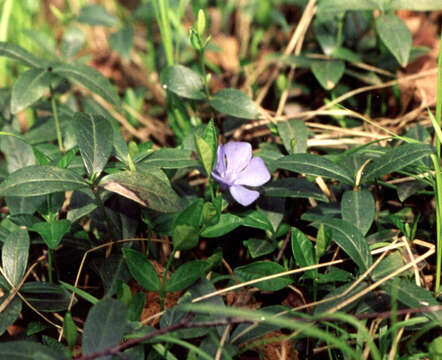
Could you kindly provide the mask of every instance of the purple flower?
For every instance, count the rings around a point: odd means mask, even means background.
[[[271,176],[262,159],[258,157],[252,158],[252,148],[250,144],[245,142],[230,142],[226,144],[218,146],[216,163],[215,168],[211,173],[212,177],[219,182],[222,190],[229,189],[230,193],[235,200],[243,206],[247,206],[254,202],[260,196],[258,191],[248,189],[243,186],[260,186],[269,181]]]

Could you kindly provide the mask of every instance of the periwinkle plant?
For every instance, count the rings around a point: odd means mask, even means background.
[[[245,142],[232,142],[222,145],[218,145],[217,158],[215,168],[210,175],[220,184],[222,190],[228,189],[234,199],[243,206],[247,206],[254,202],[259,196],[259,192],[245,187],[246,186],[254,187],[263,185],[270,180],[271,176],[263,160],[258,157],[252,157],[252,148],[250,144]]]

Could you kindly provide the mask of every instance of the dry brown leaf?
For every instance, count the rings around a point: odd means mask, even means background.
[[[207,51],[206,53],[207,59],[218,67],[222,67],[225,71],[230,72],[237,72],[240,66],[239,61],[239,45],[238,40],[234,37],[220,34],[212,38],[211,42],[216,46],[220,47],[220,51]]]

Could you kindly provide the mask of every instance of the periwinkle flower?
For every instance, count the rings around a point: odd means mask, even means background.
[[[252,148],[250,144],[245,142],[232,142],[222,145],[218,145],[217,158],[215,168],[211,173],[212,177],[219,182],[223,190],[228,189],[234,199],[243,206],[247,206],[254,202],[259,196],[259,191],[248,189],[244,186],[249,186],[254,187],[263,185],[270,180],[271,176],[264,162],[261,158],[257,157],[252,158]]]

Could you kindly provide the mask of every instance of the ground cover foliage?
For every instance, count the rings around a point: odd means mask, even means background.
[[[440,46],[442,4],[441,0],[281,0],[215,1],[204,0],[64,1],[3,1],[0,19],[0,202],[0,359],[441,359],[442,353],[440,286],[442,247],[442,180],[440,161],[442,94]]]

